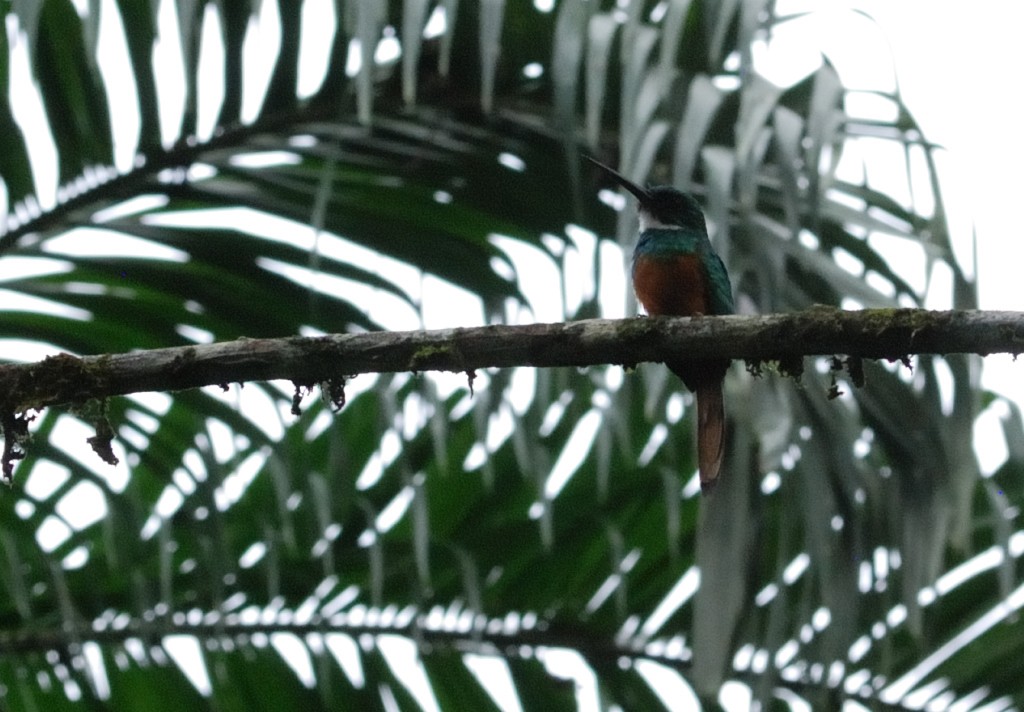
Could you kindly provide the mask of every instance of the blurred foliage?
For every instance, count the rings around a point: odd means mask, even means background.
[[[311,397],[293,417],[290,385],[270,384],[118,399],[105,404],[121,465],[106,466],[83,445],[98,420],[97,407],[38,413],[28,454],[0,505],[0,696],[7,708],[226,709],[508,709],[492,690],[505,679],[524,709],[574,709],[591,690],[602,708],[657,709],[696,696],[713,708],[724,683],[780,709],[801,698],[817,708],[1017,707],[1023,702],[1019,515],[1024,447],[1019,413],[1004,405],[1009,460],[990,479],[979,478],[971,432],[982,405],[975,360],[916,357],[912,366],[866,363],[863,388],[824,359],[809,362],[800,380],[733,370],[727,381],[731,439],[724,482],[712,497],[697,497],[690,401],[661,367],[480,373],[471,396],[463,379],[404,374],[352,379],[340,413]],[[743,311],[784,311],[819,304],[920,307],[937,273],[949,275],[949,304],[973,309],[975,289],[954,257],[931,151],[897,92],[874,92],[892,119],[853,115],[839,73],[826,56],[789,87],[762,76],[752,52],[802,16],[779,16],[767,1],[557,2],[552,10],[498,0],[319,3],[42,0],[9,4],[3,46],[0,171],[6,229],[0,239],[0,358],[13,362],[49,352],[106,353],[222,339],[343,331],[523,320],[553,311],[564,320],[616,312],[605,285],[617,285],[636,221],[579,155],[593,153],[636,181],[673,182],[701,198]],[[865,141],[885,141],[900,152],[911,199],[895,197],[842,164]],[[323,82],[299,95],[302,60],[324,38]],[[924,287],[886,258],[891,242],[915,246]]]

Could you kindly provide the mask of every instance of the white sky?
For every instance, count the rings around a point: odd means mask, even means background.
[[[951,197],[976,221],[979,237],[979,286],[982,309],[1019,309],[1024,305],[1019,288],[1021,259],[1024,255],[1024,227],[1019,200],[1024,193],[1024,135],[1021,118],[1024,107],[1024,88],[1019,73],[1024,64],[1024,43],[1020,40],[1024,24],[1024,4],[1013,0],[982,0],[968,4],[948,1],[902,0],[895,2],[865,0],[862,5],[870,10],[890,36],[904,95],[929,138],[949,147],[948,187],[958,192]]]

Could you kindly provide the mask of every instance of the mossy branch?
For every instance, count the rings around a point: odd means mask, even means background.
[[[363,373],[437,370],[467,372],[482,368],[523,366],[544,367],[616,364],[627,366],[683,356],[790,362],[803,356],[843,354],[868,358],[903,359],[911,354],[1024,352],[1024,312],[895,310],[844,311],[821,307],[795,313],[757,316],[599,320],[520,326],[491,326],[412,332],[385,332],[271,339],[254,339],[108,355],[76,357],[62,353],[32,364],[0,365],[0,411],[11,414],[52,406],[144,391],[172,391],[237,382],[283,379],[306,385],[332,381]]]

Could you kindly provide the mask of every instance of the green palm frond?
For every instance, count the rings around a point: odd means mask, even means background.
[[[430,697],[442,710],[503,708],[490,685],[505,678],[524,709],[573,709],[579,702],[558,655],[583,661],[601,706],[651,710],[665,705],[657,675],[713,704],[724,680],[740,681],[761,701],[795,695],[825,709],[852,700],[883,709],[912,709],[933,699],[1019,707],[1020,585],[1020,419],[1006,421],[1011,458],[993,477],[980,481],[970,438],[980,399],[975,361],[919,357],[912,366],[867,363],[831,363],[784,364],[758,377],[735,366],[727,382],[731,432],[727,476],[716,497],[697,497],[690,403],[662,368],[514,369],[466,377],[402,374],[350,379],[341,411],[308,396],[293,415],[294,388],[273,383],[128,398],[38,414],[12,490],[1,499],[0,691],[9,707],[228,708],[414,709]],[[878,93],[897,119],[850,116],[841,75],[826,59],[788,88],[761,77],[750,50],[783,22],[764,2],[559,3],[351,2],[337,10],[318,90],[298,95],[300,58],[311,42],[299,2],[276,7],[281,40],[263,90],[249,82],[254,20],[273,12],[273,3],[176,3],[177,35],[167,35],[166,4],[132,1],[12,3],[2,44],[4,96],[34,80],[45,120],[27,127],[24,108],[0,101],[5,219],[0,254],[6,298],[0,310],[0,359],[21,360],[25,343],[88,355],[243,337],[421,327],[437,313],[466,325],[547,313],[568,319],[622,311],[609,300],[635,222],[578,157],[595,153],[633,179],[680,184],[701,197],[742,310],[769,312],[828,305],[919,306],[935,295],[932,273],[951,274],[948,302],[973,309],[973,285],[956,261],[929,146],[897,93]],[[923,162],[929,183],[900,200],[840,165],[864,141],[882,137],[903,152],[908,177]],[[119,35],[134,83],[127,91],[99,66],[100,32]],[[85,442],[105,422],[115,429],[116,468],[99,461]],[[166,79],[157,46],[180,53],[184,86]],[[921,258],[910,270],[887,259],[891,243],[914,246]],[[164,126],[175,88],[183,91],[181,127]],[[135,114],[138,138],[114,130],[118,111]],[[217,19],[222,66],[201,37]],[[200,87],[222,77],[225,95],[214,107]],[[458,295],[458,305],[440,304],[430,283]],[[978,635],[956,650],[950,641],[972,628]],[[401,52],[374,58],[381,43]],[[30,70],[14,62],[26,46]]]

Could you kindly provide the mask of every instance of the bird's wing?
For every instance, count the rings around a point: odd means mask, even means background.
[[[735,310],[732,289],[726,268],[720,257],[712,251],[704,261],[706,266],[709,285],[710,313],[714,315],[732,314]]]

